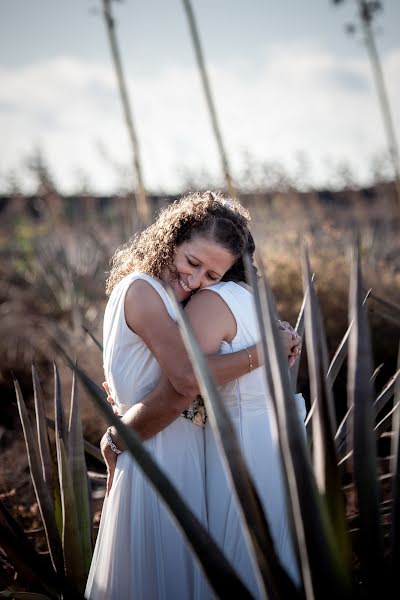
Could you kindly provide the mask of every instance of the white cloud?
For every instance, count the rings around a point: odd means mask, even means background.
[[[386,145],[368,59],[337,57],[313,45],[272,46],[265,50],[262,69],[256,72],[250,65],[246,76],[243,60],[237,69],[232,61],[210,65],[211,82],[234,174],[242,169],[243,150],[247,149],[257,160],[278,160],[292,169],[298,152],[304,150],[310,159],[314,180],[324,181],[329,175],[330,163],[346,159],[361,178],[367,178],[370,157]],[[89,174],[92,186],[98,191],[113,190],[120,176],[99,151],[99,142],[115,162],[130,167],[130,152],[114,75],[109,65],[84,62],[68,57],[59,58],[17,69],[0,68],[0,128],[3,142],[0,147],[0,188],[5,186],[2,177],[12,168],[18,171],[22,159],[38,144],[42,147],[57,180],[65,191],[75,188],[77,168]],[[212,136],[198,74],[195,68],[171,67],[163,70],[156,79],[143,78],[128,82],[142,151],[145,180],[149,188],[169,190],[179,187],[182,169],[205,170],[218,177],[220,171],[219,159]],[[384,68],[392,108],[400,106],[400,50],[384,56]],[[400,130],[399,113],[394,113],[396,129]]]

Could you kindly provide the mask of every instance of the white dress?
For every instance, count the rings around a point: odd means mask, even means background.
[[[268,398],[261,367],[233,382],[218,388],[234,426],[240,446],[260,497],[271,531],[276,549],[283,565],[296,584],[299,579],[298,570],[289,530],[286,508],[284,487],[276,438],[270,427],[270,418],[272,407]],[[218,446],[208,421],[205,427],[206,461],[206,490],[209,531],[256,599],[260,596],[247,546],[242,532],[241,523],[235,499],[232,494],[219,453]],[[222,342],[219,353],[229,353],[248,347],[259,341],[259,331],[251,292],[237,284],[230,282],[221,282],[207,289],[218,293],[230,309],[237,323],[237,334],[231,343]],[[300,417],[304,422],[305,412],[304,399],[299,393],[295,399]]]
[[[161,500],[157,496],[128,452],[124,452],[118,458],[111,492],[104,502],[98,535],[85,592],[86,598],[93,600],[188,600],[205,597],[209,594],[207,585],[189,550]],[[160,367],[142,339],[130,330],[125,321],[124,306],[125,294],[134,280],[143,279],[153,286],[164,302],[170,316],[174,318],[170,299],[159,281],[143,273],[133,273],[121,280],[113,290],[106,308],[104,320],[104,363],[105,375],[122,413],[139,401],[154,388],[160,376]],[[204,430],[183,417],[179,417],[161,432],[144,443],[159,465],[173,482],[192,510],[206,526],[204,444]]]

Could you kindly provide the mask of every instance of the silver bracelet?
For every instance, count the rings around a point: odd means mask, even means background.
[[[118,449],[116,445],[114,443],[111,437],[111,427],[109,427],[106,432],[106,439],[108,444],[113,451],[117,454],[121,454],[122,452],[122,451]]]

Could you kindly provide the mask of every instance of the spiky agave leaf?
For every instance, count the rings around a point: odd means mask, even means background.
[[[58,468],[58,475],[60,487],[62,514],[62,542],[63,548],[65,573],[69,580],[73,582],[79,591],[83,593],[86,583],[87,573],[83,559],[78,519],[71,473],[67,457],[67,450],[65,446],[66,431],[64,431],[65,427],[65,420],[60,391],[61,391],[61,386],[57,367],[54,363],[55,385],[54,403],[55,407],[55,433]]]
[[[311,395],[316,401],[314,417],[313,438],[313,446],[314,470],[318,487],[325,500],[329,513],[333,533],[336,539],[336,556],[342,579],[349,593],[351,585],[351,550],[345,514],[345,506],[335,449],[334,436],[336,429],[336,419],[332,387],[326,374],[328,370],[328,353],[325,334],[320,309],[311,277],[308,253],[304,246],[302,255],[303,271],[303,288],[309,292],[305,312],[305,324],[308,362]]]
[[[169,295],[174,305],[176,317],[180,328],[182,337],[191,360],[200,389],[206,405],[207,412],[223,458],[226,472],[230,481],[242,519],[243,532],[247,540],[252,556],[259,585],[266,597],[287,599],[297,596],[297,592],[290,579],[283,568],[275,551],[273,540],[269,528],[259,497],[247,467],[240,448],[235,431],[209,372],[208,366],[182,310],[171,291]]]
[[[328,370],[327,374],[328,380],[330,385],[333,386],[341,367],[345,361],[348,351],[348,345],[350,333],[353,325],[353,320],[351,320],[349,325],[333,357]],[[363,306],[366,306],[367,301],[372,292],[372,288],[367,291],[363,301]]]
[[[372,597],[378,597],[381,591],[382,582],[383,542],[379,508],[377,475],[376,440],[374,430],[374,411],[372,401],[372,362],[369,331],[367,317],[362,305],[362,279],[358,244],[356,244],[353,253],[349,300],[349,318],[354,320],[349,339],[348,380],[348,406],[353,405],[353,469],[355,486],[358,500],[360,532],[360,561],[364,579]]]
[[[302,303],[296,323],[295,329],[298,334],[301,338],[302,342],[304,338],[304,314],[307,297],[308,289],[304,294]],[[290,377],[293,391],[295,392],[297,387],[298,374],[299,370],[300,360],[299,358],[295,363],[290,370]]]
[[[398,567],[400,563],[400,412],[399,408],[400,400],[400,381],[399,377],[396,381],[394,396],[394,406],[398,406],[393,418],[392,428],[393,434],[391,448],[391,455],[392,457],[390,470],[393,476],[392,481],[392,503],[391,526],[391,559],[390,563],[392,584],[396,586]],[[397,367],[400,368],[400,346],[399,346]]]
[[[347,441],[350,417],[353,412],[353,405],[350,405],[339,426],[335,435],[337,453],[341,460],[346,452],[345,446]],[[379,413],[384,407],[393,395],[397,379],[400,377],[400,370],[398,369],[385,386],[374,402],[375,416],[377,419]],[[375,434],[377,438],[390,426],[392,414],[396,408],[394,406],[374,427]],[[370,380],[372,384],[375,380],[376,376],[382,366],[381,364],[374,372]]]
[[[18,381],[14,377],[14,383],[19,413],[24,435],[25,442],[32,481],[40,512],[45,530],[47,542],[53,566],[57,573],[63,573],[63,556],[60,537],[56,524],[54,516],[54,505],[43,476],[43,467],[39,457],[38,450],[34,436],[31,427],[26,407]]]
[[[245,256],[249,281],[252,285],[257,315],[260,327],[261,343],[263,351],[267,386],[275,412],[275,425],[277,430],[288,495],[288,504],[301,570],[305,592],[307,599],[323,598],[346,598],[346,591],[344,583],[337,575],[337,568],[334,553],[334,538],[330,527],[326,506],[317,489],[306,443],[304,426],[300,421],[296,408],[288,372],[287,361],[276,326],[276,309],[272,294],[266,278],[261,281],[259,286],[248,258]]]
[[[378,416],[378,415],[386,405],[393,395],[395,390],[396,383],[400,375],[400,368],[396,372],[385,385],[384,387],[376,399],[374,403],[375,415]]]
[[[83,568],[87,576],[89,572],[93,550],[92,547],[92,522],[89,493],[89,484],[84,453],[84,447],[80,411],[80,407],[78,389],[75,371],[74,371],[72,384],[70,414],[68,432],[69,447],[68,452],[68,460],[72,478],[75,503],[78,522],[78,535],[83,557]]]
[[[115,427],[125,446],[142,470],[145,476],[168,508],[172,517],[181,531],[187,543],[192,550],[217,597],[231,597],[235,596],[250,600],[251,596],[247,589],[199,520],[192,512],[177,491],[175,487],[158,466],[135,431],[127,426],[117,417],[104,399],[104,393],[79,366],[75,366],[63,349],[59,348],[71,368],[75,368],[77,374],[83,383],[96,407],[102,412],[109,424]]]
[[[48,434],[46,418],[41,388],[36,368],[32,362],[32,376],[34,396],[37,432],[38,446],[42,468],[43,479],[47,486],[49,497],[54,509],[53,480],[53,476],[54,464],[51,456],[49,439]]]

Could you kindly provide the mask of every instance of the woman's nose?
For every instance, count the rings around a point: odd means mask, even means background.
[[[190,274],[188,278],[188,283],[189,287],[193,290],[197,290],[201,288],[202,282],[203,277],[201,273],[197,272]]]

